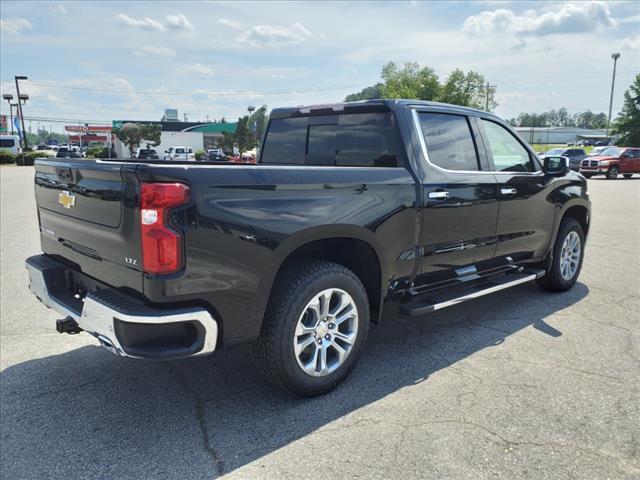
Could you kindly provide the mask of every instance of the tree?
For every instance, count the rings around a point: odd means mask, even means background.
[[[417,62],[407,62],[401,70],[392,62],[388,62],[382,69],[381,76],[384,83],[382,89],[383,98],[398,98],[428,100],[435,100],[438,95],[440,88],[440,84],[437,76],[432,68],[428,67],[421,68]]]
[[[122,125],[120,129],[115,132],[118,139],[121,141],[128,147],[131,157],[134,156],[135,149],[139,147],[142,141],[146,140],[149,146],[158,146],[161,142],[161,124],[142,124],[129,122]]]
[[[482,109],[486,108],[488,102],[488,109],[493,110],[497,105],[494,98],[495,93],[493,89],[489,89],[487,103],[487,89],[484,76],[474,71],[470,71],[465,74],[461,69],[455,69],[447,78],[441,88],[437,99],[441,102]]]
[[[159,124],[143,124],[142,131],[143,139],[148,142],[152,146],[158,146],[161,142],[161,134],[162,126]]]
[[[137,148],[144,137],[143,135],[144,131],[143,127],[140,124],[128,122],[123,124],[122,126],[116,133],[118,139],[123,142],[124,145],[128,147],[131,157],[133,157],[135,149]]]
[[[254,147],[261,141],[267,126],[268,118],[267,111],[267,107],[268,106],[264,105],[253,112],[249,118],[248,123],[250,130],[254,137],[255,143]]]
[[[383,84],[379,82],[372,86],[366,87],[359,92],[345,96],[345,102],[368,100],[375,99],[383,99],[382,87],[383,89]]]
[[[640,74],[637,74],[629,89],[624,92],[624,102],[622,110],[614,123],[613,134],[620,135],[617,144],[623,146],[640,146]]]
[[[256,142],[255,138],[250,130],[249,125],[249,116],[245,116],[238,119],[234,136],[235,143],[241,153],[246,151],[251,150],[256,147]]]

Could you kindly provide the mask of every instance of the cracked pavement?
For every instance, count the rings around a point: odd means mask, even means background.
[[[608,181],[596,177],[588,181],[593,203],[593,219],[582,276],[574,289],[562,294],[547,294],[531,283],[417,319],[387,318],[372,329],[364,357],[346,383],[328,395],[312,399],[295,398],[272,388],[255,372],[249,347],[221,351],[208,358],[169,362],[149,362],[114,357],[88,335],[58,335],[54,328],[55,313],[47,310],[28,292],[24,258],[40,251],[32,183],[33,168],[1,166],[0,410],[0,478],[15,479],[149,479],[276,478],[593,479],[640,479],[640,253],[640,179]]]

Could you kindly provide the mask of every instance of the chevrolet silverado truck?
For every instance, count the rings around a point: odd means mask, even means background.
[[[580,171],[586,178],[590,178],[595,175],[603,174],[608,179],[612,180],[617,178],[621,174],[627,179],[632,177],[634,173],[640,173],[640,148],[629,148],[612,146],[604,149],[595,156],[590,156],[580,162]]]
[[[296,394],[310,396],[330,391],[352,371],[364,348],[370,324],[398,315],[416,317],[533,280],[547,291],[570,290],[580,274],[590,219],[590,207],[585,178],[569,169],[563,158],[550,156],[542,162],[506,122],[489,113],[455,106],[408,100],[385,100],[278,109],[272,111],[257,165],[146,160],[40,159],[35,164],[35,192],[43,254],[26,259],[31,290],[41,302],[62,314],[55,327],[62,333],[87,332],[114,354],[144,359],[167,359],[201,356],[242,343],[253,342],[257,366],[276,384]]]

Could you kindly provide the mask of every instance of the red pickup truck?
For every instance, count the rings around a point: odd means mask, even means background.
[[[590,156],[581,161],[580,167],[580,171],[587,179],[595,175],[604,174],[609,179],[616,179],[619,174],[623,174],[624,178],[631,178],[634,173],[640,174],[640,148],[629,148],[612,146],[607,148],[595,156]]]

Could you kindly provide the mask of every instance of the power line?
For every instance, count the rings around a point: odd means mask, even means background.
[[[97,87],[61,84],[56,82],[46,81],[29,81],[32,85],[64,89],[93,91],[97,92],[132,95],[154,95],[185,96],[205,95],[212,96],[239,96],[262,95],[275,95],[292,94],[334,91],[354,88],[358,88],[360,85],[349,85],[325,87],[318,87],[306,89],[288,90],[262,90],[228,91],[178,91],[158,90],[154,91],[146,90],[133,90],[117,89],[105,87]]]

